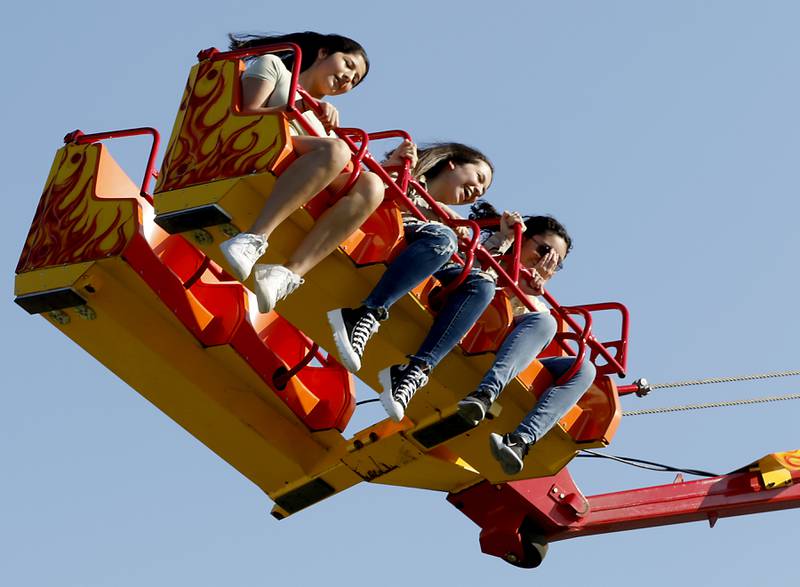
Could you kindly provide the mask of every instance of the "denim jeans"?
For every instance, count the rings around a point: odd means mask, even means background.
[[[407,248],[394,259],[372,291],[362,304],[373,310],[380,320],[388,319],[388,310],[398,300],[447,263],[457,249],[457,238],[453,230],[440,223],[406,224],[404,231]]]
[[[437,313],[430,331],[416,353],[410,356],[410,358],[426,365],[430,371],[450,352],[475,323],[493,299],[496,287],[494,281],[477,269],[473,269],[462,284],[449,294],[441,310]],[[463,266],[453,264],[445,267],[433,275],[446,285],[459,276]]]
[[[477,388],[488,392],[494,401],[508,382],[515,377],[532,361],[553,338],[557,329],[556,320],[547,312],[537,312],[522,315],[516,319],[514,329],[506,338],[498,351],[495,361]],[[532,443],[543,437],[570,409],[586,391],[594,380],[596,372],[593,364],[587,358],[571,379],[564,384],[551,386],[541,395],[533,409],[525,416],[515,431],[528,443]],[[539,360],[556,381],[569,370],[575,361],[575,357],[549,357]]]

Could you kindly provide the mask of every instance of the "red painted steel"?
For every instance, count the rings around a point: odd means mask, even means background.
[[[766,489],[757,468],[745,470],[711,478],[685,482],[679,477],[675,483],[584,497],[565,468],[554,476],[493,485],[488,482],[483,482],[458,493],[448,495],[448,500],[481,527],[480,540],[482,551],[516,563],[525,557],[523,545],[532,534],[550,542],[583,536],[705,520],[713,524],[717,519],[800,507],[800,470],[791,471],[792,483],[782,488]]]
[[[136,128],[89,134],[84,134],[81,130],[76,130],[69,133],[64,137],[64,143],[88,144],[108,139],[129,137],[131,136],[152,135],[152,143],[147,162],[143,179],[140,190],[140,195],[144,198],[152,205],[153,201],[152,196],[148,189],[150,181],[158,175],[155,169],[155,161],[160,141],[160,136],[157,130],[151,127],[140,127]]]
[[[739,472],[711,478],[604,494],[589,497],[590,513],[578,524],[564,527],[550,537],[551,541],[567,539],[572,537],[621,531],[752,514],[800,507],[800,471],[792,471],[793,484],[783,488],[771,489],[763,488],[758,470]]]
[[[401,180],[397,183],[380,163],[365,150],[369,137],[382,138],[392,133],[410,140],[408,133],[399,134],[398,130],[367,134],[360,130],[361,137],[360,146],[353,139],[356,129],[334,129],[334,133],[347,144],[354,154],[353,169],[348,185],[353,185],[362,165],[380,177],[387,186],[387,197],[421,220],[426,219],[407,196],[405,187],[411,187],[428,204],[445,225],[456,226],[466,221],[451,218],[415,179],[407,177],[406,164]],[[604,374],[613,372],[624,378],[625,372],[627,341],[627,311],[622,304],[617,304],[623,313],[623,334],[616,347],[615,356],[588,331],[576,323],[571,316],[547,291],[542,295],[553,309],[554,313],[576,333],[581,333],[579,345],[590,346],[592,361],[601,356],[607,363],[597,369]],[[498,285],[507,288],[531,311],[536,310],[517,284],[520,275],[530,278],[530,272],[520,265],[517,257],[509,275],[487,251],[477,244],[477,234],[471,239],[461,241],[467,257],[463,260],[454,254],[454,260],[465,266],[462,275],[444,291],[444,295],[464,280],[476,258],[486,268],[491,268],[498,274]],[[304,105],[316,112],[320,112],[318,102],[298,85],[299,67],[303,55],[297,44],[287,43],[223,52],[208,49],[197,54],[199,59],[232,60],[273,52],[291,51],[295,54],[289,96],[294,96],[296,92],[302,96]],[[317,135],[291,98],[286,107],[286,115],[301,126],[311,136]],[[520,243],[515,242],[515,255],[519,254]],[[518,230],[515,241],[520,241],[522,232]],[[570,355],[575,352],[569,349]]]

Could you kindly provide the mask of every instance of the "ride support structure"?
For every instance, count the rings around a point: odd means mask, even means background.
[[[339,193],[322,192],[280,226],[271,237],[264,262],[284,263],[317,218],[368,169],[387,185],[384,204],[305,279],[307,283],[269,314],[257,313],[251,281],[235,282],[217,245],[252,225],[278,177],[294,159],[290,122],[314,134],[300,106],[291,99],[284,113],[258,116],[241,112],[240,81],[245,58],[268,52],[295,53],[290,96],[301,95],[304,108],[314,110],[319,105],[298,86],[300,48],[290,44],[228,52],[202,51],[190,73],[160,171],[154,170],[160,134],[150,127],[91,134],[71,132],[56,155],[16,269],[15,301],[30,314],[40,314],[262,489],[275,502],[272,515],[280,520],[362,481],[438,490],[481,527],[482,550],[526,568],[541,563],[547,542],[582,535],[797,506],[798,454],[784,452],[764,458],[754,467],[712,480],[695,481],[585,498],[565,467],[581,450],[608,446],[623,416],[614,376],[626,374],[629,317],[626,307],[617,301],[564,307],[547,292],[543,295],[560,323],[560,334],[541,356],[570,354],[576,357],[574,371],[585,356],[597,366],[598,377],[584,396],[529,453],[522,473],[509,478],[489,454],[488,433],[512,430],[554,380],[537,360],[509,384],[486,420],[476,427],[467,426],[454,412],[465,390],[474,389],[512,325],[511,295],[534,309],[517,284],[531,275],[518,261],[523,237],[519,226],[511,253],[497,258],[478,244],[482,223],[451,217],[411,175],[408,167],[386,170],[368,149],[373,141],[411,137],[403,131],[366,132],[356,128],[335,129],[353,153],[347,184]],[[329,309],[352,306],[363,299],[404,246],[401,210],[425,218],[408,197],[410,189],[425,200],[443,224],[472,229],[452,259],[463,266],[462,276],[446,287],[431,277],[392,307],[392,319],[374,336],[358,377],[377,391],[379,369],[402,358],[422,341],[441,302],[477,263],[498,275],[498,294],[475,326],[434,372],[398,424],[386,418],[347,437],[344,432],[356,407],[353,378],[326,349],[336,349],[324,318]],[[113,160],[105,142],[141,134],[152,138],[143,181],[135,184]],[[619,336],[600,341],[593,332],[593,315],[607,311],[619,317]]]

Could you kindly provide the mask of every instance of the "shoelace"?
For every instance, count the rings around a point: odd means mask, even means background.
[[[304,279],[299,277],[293,273],[289,273],[279,285],[277,293],[277,299],[283,299],[298,288],[302,284],[304,283]]]
[[[492,402],[492,398],[489,392],[481,390],[471,393],[471,397],[481,403],[486,411],[491,407]]]
[[[353,329],[351,338],[352,346],[358,355],[362,357],[366,343],[379,328],[379,324],[377,320],[371,313],[367,312],[357,321]]]
[[[407,369],[399,385],[393,394],[394,398],[405,408],[416,391],[427,382],[427,377],[422,370],[415,366]]]
[[[258,259],[264,254],[267,245],[266,241],[248,233],[243,235],[242,238],[244,247],[243,248],[245,254],[253,259]]]

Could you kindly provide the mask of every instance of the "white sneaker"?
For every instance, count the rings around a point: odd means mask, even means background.
[[[258,302],[259,312],[267,313],[273,310],[278,301],[282,300],[299,287],[304,281],[299,275],[280,265],[268,264],[260,264],[255,266],[255,292]]]
[[[255,264],[267,249],[268,244],[265,236],[249,233],[239,233],[239,234],[221,243],[220,248],[232,271],[235,278],[242,282],[248,278]]]

